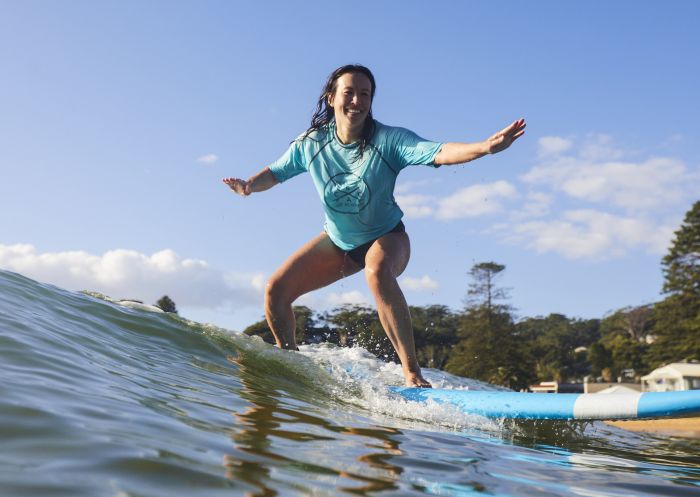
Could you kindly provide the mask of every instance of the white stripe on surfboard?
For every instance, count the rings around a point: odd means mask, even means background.
[[[578,397],[575,402],[573,412],[573,418],[586,418],[590,419],[614,417],[625,418],[636,418],[638,415],[638,403],[643,393],[633,394],[619,393],[617,394],[583,394]]]

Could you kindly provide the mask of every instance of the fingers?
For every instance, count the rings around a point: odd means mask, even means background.
[[[525,120],[521,118],[515,121],[509,126],[506,129],[508,134],[524,133],[524,129],[526,126]]]
[[[241,195],[246,196],[250,194],[250,188],[247,182],[238,178],[223,178],[222,181],[228,186],[236,193]]]
[[[525,129],[526,125],[525,120],[521,118],[515,121],[501,132],[501,136],[506,140],[510,142],[514,141],[525,133]]]
[[[493,135],[489,140],[491,147],[490,153],[498,153],[508,148],[513,142],[524,134],[526,125],[525,120],[521,118],[513,122],[501,131]]]
[[[524,132],[526,125],[525,121],[524,119],[520,119],[516,121],[516,125],[514,130],[518,136],[520,136],[525,133]]]
[[[494,135],[497,137],[508,137],[513,135],[519,132],[524,129],[525,125],[524,119],[518,119]]]

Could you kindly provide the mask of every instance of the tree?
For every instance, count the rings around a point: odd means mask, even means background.
[[[418,361],[421,366],[430,368],[443,369],[455,344],[458,340],[457,334],[458,316],[445,305],[431,305],[426,307],[410,307]]]
[[[618,376],[625,370],[633,369],[637,375],[645,373],[650,369],[646,360],[648,347],[645,338],[651,333],[653,324],[653,307],[649,305],[623,308],[605,317],[601,322],[601,338],[600,343],[610,355],[610,362],[607,366],[614,377]]]
[[[295,336],[296,342],[301,344],[306,343],[307,340],[316,342],[321,340],[317,337],[321,337],[328,333],[327,328],[317,326],[318,322],[312,310],[305,306],[293,306],[296,324]],[[247,327],[242,333],[250,336],[254,335],[259,336],[267,343],[275,344],[274,336],[265,318]]]
[[[687,213],[681,227],[675,232],[675,236],[668,253],[662,260],[662,268],[664,276],[664,283],[662,291],[667,297],[655,306],[654,311],[656,322],[653,328],[655,340],[650,349],[649,356],[653,367],[668,362],[684,360],[700,360],[700,201],[697,201]]]
[[[588,373],[590,368],[585,355],[575,351],[581,347],[589,347],[599,339],[598,320],[589,320],[571,319],[561,314],[553,313],[546,317],[526,318],[518,323],[517,327],[521,335],[529,345],[529,353],[534,361],[534,366],[537,379],[541,381],[570,381],[580,379]]]
[[[516,328],[508,305],[498,302],[507,299],[507,291],[496,286],[495,279],[506,267],[493,262],[474,264],[469,273],[473,280],[469,287],[466,312],[459,321],[458,334],[460,341],[451,354],[445,366],[448,372],[518,389],[526,387],[532,379],[531,370],[527,362],[528,356],[524,347],[519,342]]]
[[[614,312],[605,317],[601,322],[601,333],[603,336],[613,334],[626,336],[632,340],[638,342],[646,342],[646,338],[652,331],[654,314],[652,305],[643,305],[635,307],[625,307]]]
[[[175,302],[171,298],[165,295],[156,302],[155,306],[158,307],[165,312],[169,313],[173,313],[177,314],[178,313]]]
[[[250,336],[258,336],[268,343],[275,344],[274,336],[265,319],[263,319],[255,323],[254,323],[243,330],[243,334]]]
[[[331,325],[333,330],[338,335],[339,345],[344,346],[358,345],[385,361],[400,361],[391,343],[383,329],[376,310],[365,306],[357,305],[345,305],[335,309],[324,316],[325,321]]]
[[[696,308],[700,306],[698,299],[700,295],[700,201],[697,201],[687,213],[680,229],[675,232],[675,236],[668,254],[662,259],[662,266],[665,279],[662,291],[666,294],[684,296]]]
[[[497,287],[495,281],[496,279],[505,268],[505,266],[492,262],[483,262],[473,265],[469,273],[473,280],[469,286],[467,298],[467,307],[478,306],[483,306],[491,312],[498,306],[497,301],[509,299],[507,289]]]
[[[606,370],[610,371],[612,367],[612,354],[599,342],[592,344],[588,351],[587,359],[591,367],[591,374],[596,378],[603,376],[603,371]]]

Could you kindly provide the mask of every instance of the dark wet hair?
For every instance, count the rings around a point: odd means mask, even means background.
[[[335,119],[334,109],[328,104],[328,100],[331,95],[334,95],[337,88],[337,80],[343,75],[349,73],[359,73],[365,75],[369,80],[371,84],[371,93],[370,95],[372,103],[376,90],[376,83],[373,74],[367,67],[357,64],[352,64],[339,67],[330,74],[318,100],[316,109],[312,117],[310,126],[304,135],[306,138],[311,133],[325,126]],[[375,130],[375,124],[370,105],[370,109],[365,120],[357,152],[357,158],[361,157],[372,138]]]

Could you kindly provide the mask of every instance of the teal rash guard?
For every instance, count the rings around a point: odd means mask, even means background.
[[[304,172],[309,172],[325,209],[325,231],[339,248],[348,251],[390,232],[402,218],[403,213],[394,199],[394,190],[397,176],[404,167],[415,165],[427,165],[435,167],[434,160],[443,143],[429,141],[404,128],[387,126],[375,121],[375,132],[362,157],[357,158],[358,142],[344,146],[337,137],[334,121],[306,137],[302,135],[294,141],[284,155],[268,167],[280,183]]]

